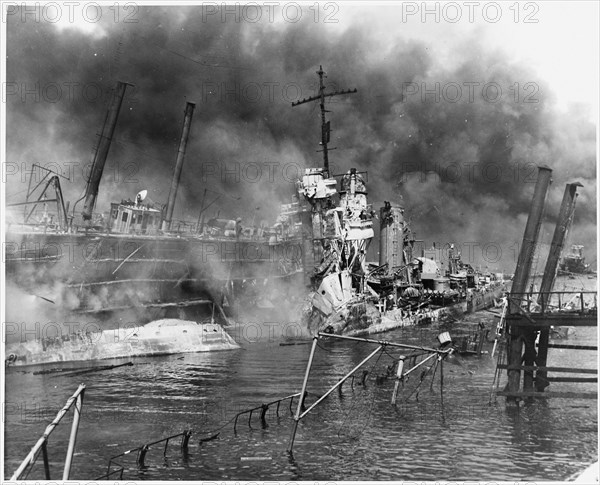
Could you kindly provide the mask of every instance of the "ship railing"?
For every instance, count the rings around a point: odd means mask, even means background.
[[[542,314],[570,311],[576,311],[582,314],[597,311],[597,293],[592,291],[554,291],[550,292],[540,292],[510,293],[509,297],[513,302],[517,303],[525,310],[530,313],[532,312]]]
[[[98,480],[105,480],[114,475],[119,474],[119,479],[122,479],[124,468],[124,466],[116,461],[116,459],[127,456],[132,453],[137,452],[136,462],[139,468],[145,467],[145,459],[150,447],[164,443],[163,456],[166,456],[170,441],[181,437],[180,446],[181,450],[185,452],[188,448],[189,440],[192,434],[192,430],[184,430],[183,432],[160,439],[123,452],[110,458],[108,464],[107,473],[95,479]],[[117,465],[117,470],[111,470],[113,465]]]
[[[233,426],[234,432],[236,431],[238,419],[243,415],[248,413],[248,425],[251,429],[251,423],[252,417],[254,413],[260,411],[260,418],[262,426],[266,428],[266,414],[270,406],[276,405],[276,415],[279,416],[280,404],[284,401],[289,400],[289,409],[291,413],[294,413],[292,409],[294,398],[299,397],[302,393],[297,393],[272,401],[268,403],[264,403],[258,406],[239,412],[234,418],[234,424]]]
[[[124,467],[121,465],[118,466],[121,467],[117,469],[109,472],[95,479],[96,480],[108,480],[113,476],[118,475],[118,480],[122,480],[123,478]]]
[[[6,222],[6,232],[23,232],[50,233],[50,234],[57,233],[64,233],[65,231],[60,228],[60,225],[54,222],[46,222],[48,223],[40,222],[31,223],[17,222]]]
[[[65,405],[58,413],[54,419],[47,427],[42,436],[37,442],[12,476],[11,481],[19,480],[25,471],[29,469],[24,479],[28,476],[40,453],[42,453],[46,480],[50,480],[50,467],[47,450],[48,440],[51,434],[73,405],[75,409],[64,467],[62,480],[68,480],[73,457],[85,389],[85,385],[81,384],[76,391],[67,401]]]
[[[146,456],[151,447],[164,443],[163,454],[166,458],[169,444],[174,439],[181,438],[180,445],[180,449],[185,454],[188,450],[190,438],[194,431],[190,429],[128,450],[112,457],[109,460],[106,473],[94,480],[106,480],[113,476],[118,475],[121,481],[125,467],[122,463],[115,461],[137,452],[136,463],[138,468],[143,468],[147,465],[145,464]],[[260,412],[260,420],[263,428],[267,426],[266,419],[267,412],[271,406],[276,406],[276,415],[279,416],[280,405],[285,401],[289,401],[289,407],[290,415],[293,415],[293,407],[294,399],[300,397],[301,391],[239,412],[222,426],[216,430],[210,433],[210,437],[200,439],[200,443],[215,439],[220,435],[220,430],[224,428],[233,421],[234,434],[236,431],[238,420],[243,415],[248,414],[248,426],[252,429],[251,421],[254,414]],[[305,396],[310,393],[305,392]],[[304,401],[301,406],[304,407]],[[116,469],[112,469],[115,465]]]

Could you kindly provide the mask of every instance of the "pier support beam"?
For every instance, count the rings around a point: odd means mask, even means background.
[[[522,294],[526,291],[536,245],[541,225],[547,191],[551,181],[552,169],[541,165],[538,169],[538,176],[530,209],[511,289],[511,293]],[[509,337],[507,349],[509,366],[520,366],[523,358],[523,346],[525,343],[525,365],[533,365],[535,358],[535,338],[533,330],[509,327]],[[508,381],[506,390],[513,393],[519,391],[520,383],[520,370],[508,369]],[[524,377],[524,391],[533,391],[533,371],[527,371]],[[513,301],[508,303],[515,314],[520,308],[512,308],[520,304]],[[511,397],[507,401],[514,401],[515,399]]]
[[[571,223],[575,207],[575,203],[577,195],[577,188],[583,186],[578,182],[566,185],[548,257],[545,268],[540,290],[540,295],[538,299],[538,303],[541,307],[543,312],[547,310],[550,294],[552,290],[556,276],[559,261],[562,251],[567,233]],[[540,367],[546,367],[548,350],[550,328],[541,329],[536,364]],[[547,370],[536,371],[535,385],[536,391],[541,392],[549,385],[547,377]]]

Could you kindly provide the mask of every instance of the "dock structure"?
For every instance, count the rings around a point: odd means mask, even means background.
[[[597,398],[597,392],[545,391],[552,382],[575,383],[597,383],[597,369],[548,366],[548,352],[550,348],[568,349],[574,351],[597,351],[597,345],[575,345],[550,343],[549,337],[551,328],[568,327],[597,326],[597,303],[596,292],[576,291],[552,291],[565,238],[572,220],[579,183],[567,184],[539,292],[525,291],[530,274],[532,258],[537,241],[547,189],[550,183],[551,170],[546,167],[540,167],[533,199],[511,291],[508,297],[508,305],[506,317],[506,363],[498,361],[497,370],[506,370],[508,381],[504,389],[497,391],[495,395],[505,396],[508,403],[517,403],[521,400],[539,397]],[[548,374],[580,374],[575,376],[549,376]]]
[[[498,363],[498,369],[507,370],[508,382],[505,388],[495,394],[507,397],[507,402],[515,402],[524,398],[547,397],[580,398],[597,398],[597,392],[545,391],[552,382],[573,383],[590,383],[597,382],[597,369],[548,366],[548,350],[554,348],[575,351],[597,351],[597,345],[575,345],[559,343],[550,343],[548,336],[551,328],[597,326],[597,307],[596,292],[560,292],[512,294],[508,298],[514,303],[510,306],[506,319],[508,354],[508,363]],[[539,297],[548,298],[548,304],[542,307],[535,303]],[[526,309],[511,310],[517,302],[525,303]],[[514,352],[515,346],[520,352]],[[560,373],[563,376],[553,376]],[[521,372],[523,377],[521,384]]]

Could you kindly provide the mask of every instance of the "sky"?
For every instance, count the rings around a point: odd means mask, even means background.
[[[107,211],[110,202],[132,197],[145,188],[156,205],[166,203],[186,101],[197,103],[174,218],[195,220],[204,197],[208,215],[256,221],[276,218],[279,203],[290,202],[297,176],[305,167],[320,166],[318,109],[314,102],[292,107],[291,102],[315,94],[319,64],[324,67],[328,91],[357,88],[358,93],[332,97],[328,105],[334,151],[329,154],[334,174],[354,167],[367,172],[368,197],[377,209],[386,199],[402,205],[414,231],[427,245],[457,243],[468,262],[513,272],[539,164],[548,165],[554,170],[542,231],[542,243],[549,243],[566,182],[582,182],[574,223],[568,242],[584,244],[589,262],[596,260],[598,82],[598,2],[548,2],[388,2],[384,3],[316,2],[299,5],[293,2],[255,3],[246,7],[214,2],[163,7],[140,3],[70,6],[59,3],[21,8],[5,5],[2,27],[6,29],[6,61],[2,95],[6,110],[6,145],[3,186],[7,203],[18,202],[27,190],[29,169],[34,162],[62,172],[65,196],[73,205],[85,189],[85,167],[89,166],[114,86],[118,80],[130,82],[100,188],[97,211]]]

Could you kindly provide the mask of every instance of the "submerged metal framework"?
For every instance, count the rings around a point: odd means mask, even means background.
[[[413,367],[406,372],[402,372],[402,365],[399,365],[396,384],[410,373],[414,371],[426,361],[437,355],[440,363],[453,352],[454,348],[449,348],[444,350],[421,346],[417,346],[367,338],[339,335],[323,332],[319,332],[313,337],[313,341],[297,408],[287,450],[290,454],[293,453],[293,447],[299,422],[303,418],[334,391],[340,387],[344,382],[353,376],[355,372],[381,351],[387,346],[412,350],[421,350],[432,354],[423,361]],[[345,375],[324,394],[308,408],[304,409],[304,398],[307,392],[307,387],[313,360],[318,340],[320,337],[328,337],[345,340],[378,344],[378,347],[366,357],[349,372]],[[395,404],[398,386],[396,385],[394,391],[392,398],[392,404]],[[443,386],[443,377],[441,379],[441,386]],[[441,374],[443,376],[443,370]]]
[[[79,426],[79,421],[83,403],[83,399],[86,386],[82,383],[73,395],[67,401],[64,407],[58,413],[55,418],[47,427],[42,436],[34,446],[18,468],[14,473],[10,479],[14,481],[18,480],[27,468],[33,466],[39,455],[40,451],[42,452],[45,472],[45,479],[50,481],[50,472],[47,448],[48,440],[51,434],[72,406],[75,405],[75,409],[63,472],[62,480],[68,480]]]
[[[191,435],[200,433],[196,430],[191,429],[187,429],[179,433],[132,448],[110,458],[107,467],[107,472],[95,480],[107,480],[113,476],[118,476],[121,481],[126,467],[120,461],[125,457],[135,455],[138,469],[147,468],[146,458],[149,450],[159,448],[155,445],[163,445],[163,457],[166,457],[170,443],[175,441],[176,438],[181,438],[180,443],[180,449],[183,454],[188,453]],[[241,411],[234,416],[221,427],[207,433],[209,436],[205,438],[199,438],[199,444],[213,440],[219,437],[222,429],[232,423],[233,431],[237,436],[237,429],[238,421],[241,416],[248,415],[247,426],[251,429],[252,416],[260,411],[260,421],[263,428],[269,427],[266,420],[266,414],[271,406],[276,407],[275,412],[276,416],[279,417],[280,406],[284,401],[289,401],[288,407],[291,415],[293,415],[292,407],[295,399],[302,395],[299,393],[296,393]]]

